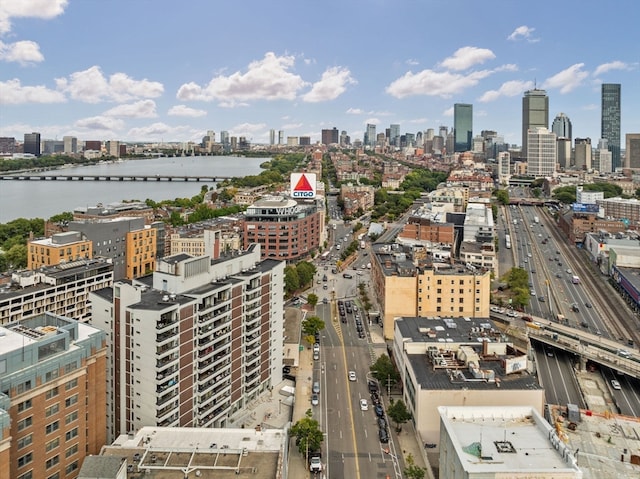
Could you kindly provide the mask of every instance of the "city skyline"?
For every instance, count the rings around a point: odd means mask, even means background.
[[[592,138],[594,145],[600,137],[601,83],[621,83],[621,136],[640,131],[640,113],[632,106],[640,104],[639,67],[634,48],[640,38],[632,22],[640,6],[631,1],[623,1],[624,16],[593,18],[594,1],[557,5],[552,16],[542,9],[524,10],[505,0],[499,0],[492,10],[469,1],[457,16],[454,37],[448,22],[426,22],[423,15],[408,15],[396,25],[388,21],[393,10],[409,12],[417,6],[408,0],[367,4],[327,1],[319,11],[286,1],[278,8],[251,0],[240,5],[155,2],[153,10],[143,3],[115,0],[104,7],[100,3],[71,0],[52,0],[46,3],[24,0],[18,5],[0,7],[0,135],[22,139],[25,133],[39,132],[43,140],[74,136],[80,140],[107,139],[148,142],[200,141],[209,130],[243,136],[253,143],[270,143],[270,130],[284,131],[284,138],[306,136],[319,143],[322,129],[346,130],[352,141],[363,140],[367,123],[383,133],[390,125],[400,125],[401,134],[453,126],[454,103],[474,105],[473,131],[494,130],[509,143],[521,145],[521,100],[525,91],[538,88],[548,92],[550,119],[563,112],[572,120],[574,136]],[[625,42],[615,35],[593,35],[593,31],[625,32]],[[282,13],[287,10],[295,12],[291,22]],[[477,27],[492,24],[491,30]],[[562,48],[563,56],[552,53]]]

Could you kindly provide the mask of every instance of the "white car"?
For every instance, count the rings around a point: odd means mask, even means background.
[[[612,381],[611,379],[611,384],[612,388],[616,390],[620,390],[621,388],[620,384],[617,380],[613,379]]]
[[[356,375],[355,371],[349,371],[348,375],[349,381],[356,381]]]
[[[532,289],[530,291],[530,295],[532,296],[536,296],[536,291]]]
[[[368,401],[365,399],[361,399],[360,402],[360,409],[363,411],[367,411],[368,409]]]

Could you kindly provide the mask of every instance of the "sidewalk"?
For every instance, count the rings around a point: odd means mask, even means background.
[[[312,352],[310,348],[306,347],[299,354],[299,363],[296,376],[296,390],[292,416],[292,425],[301,419],[305,417],[307,410],[311,408],[311,392],[313,376],[313,363]],[[288,477],[294,479],[308,477],[309,475],[305,458],[299,451],[295,443],[295,439],[290,439],[289,444]]]

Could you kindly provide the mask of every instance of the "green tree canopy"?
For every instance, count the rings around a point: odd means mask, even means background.
[[[315,336],[316,332],[322,331],[325,327],[325,322],[317,316],[310,316],[305,319],[302,323],[302,330],[305,336]]]
[[[496,199],[500,204],[504,205],[508,205],[510,200],[508,191],[504,189],[500,189],[495,191],[495,195]]]
[[[316,272],[316,268],[314,264],[306,261],[299,261],[295,266],[299,277],[300,287],[303,287],[312,284],[314,276]]]
[[[398,382],[400,378],[398,373],[390,359],[389,356],[382,354],[370,368],[373,376],[375,378],[383,385],[393,386]]]
[[[314,293],[310,293],[307,297],[307,301],[310,306],[315,307],[317,304],[319,299],[317,295]]]
[[[287,265],[284,270],[284,274],[285,294],[292,294],[300,288],[300,281],[298,273],[296,267],[291,265]]]
[[[406,475],[408,479],[424,479],[426,473],[426,469],[416,465],[413,455],[410,452],[405,459],[406,466],[404,470],[404,474]]]
[[[401,425],[411,419],[411,415],[407,408],[405,404],[402,400],[394,400],[391,404],[387,410],[387,414],[392,421],[396,424],[396,429],[399,430],[401,429]]]
[[[314,419],[310,416],[312,415],[310,410],[308,410],[305,417],[296,422],[289,430],[289,435],[296,438],[296,444],[300,453],[308,460],[308,455],[313,452],[319,451],[323,441],[323,433],[317,420]]]

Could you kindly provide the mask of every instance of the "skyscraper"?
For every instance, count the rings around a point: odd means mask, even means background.
[[[563,113],[559,113],[553,121],[552,126],[552,132],[555,133],[558,139],[565,138],[572,139],[572,125],[570,120],[568,116]]]
[[[472,137],[473,115],[473,106],[470,104],[462,104],[456,103],[454,106],[454,152],[463,152],[472,150]]]
[[[376,139],[376,125],[374,124],[367,124],[366,127],[365,135],[364,140],[365,146],[375,147]]]
[[[321,140],[322,144],[326,145],[335,144],[339,143],[339,133],[337,128],[333,126],[333,129],[321,129]]]
[[[602,96],[601,99],[601,138],[608,140],[608,148],[612,155],[612,166],[613,172],[617,168],[622,166],[620,152],[621,106],[621,84],[609,84],[603,83],[601,87]]]
[[[640,169],[640,134],[636,133],[627,133],[626,136],[625,163],[626,168]]]
[[[270,129],[270,145],[275,145],[275,143],[276,133],[274,129]]]
[[[390,126],[389,143],[390,145],[395,146],[399,146],[400,138],[400,125],[398,124],[391,124]]]
[[[64,136],[63,139],[64,149],[64,153],[77,153],[78,149],[77,138],[72,136]]]
[[[548,128],[549,122],[549,110],[548,97],[545,90],[535,89],[524,92],[522,108],[522,157],[527,159],[527,143],[528,133],[530,129],[534,129],[538,127]]]
[[[24,139],[23,152],[39,157],[41,154],[41,137],[40,133],[35,132],[31,133],[24,133]]]
[[[545,177],[550,177],[555,175],[557,154],[556,135],[543,127],[538,127],[529,129],[527,139],[527,149],[528,153],[527,168],[527,174],[536,178]]]
[[[579,170],[590,170],[592,167],[592,147],[590,138],[575,138],[574,167]]]

